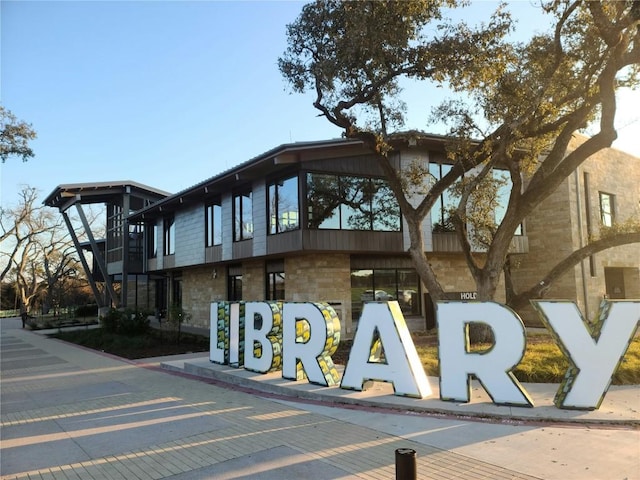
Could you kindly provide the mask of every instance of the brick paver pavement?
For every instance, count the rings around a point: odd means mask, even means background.
[[[395,450],[400,447],[416,450],[419,478],[440,479],[531,479],[535,478],[471,458],[279,403],[266,398],[151,369],[24,331],[4,328],[2,334],[2,430],[1,467],[2,479],[136,479],[145,480],[165,478],[343,478],[383,480],[395,478]]]

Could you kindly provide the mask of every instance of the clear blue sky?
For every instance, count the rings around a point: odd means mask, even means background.
[[[25,163],[13,158],[1,166],[1,203],[7,207],[17,202],[17,192],[23,184],[39,188],[44,199],[58,184],[115,180],[132,180],[175,193],[285,142],[336,138],[342,133],[316,114],[311,96],[290,94],[277,68],[277,59],[286,47],[285,26],[297,17],[304,2],[294,1],[103,1],[1,1],[1,103],[18,117],[32,124],[39,136],[32,144],[37,156]],[[639,93],[634,93],[625,97],[618,148],[640,156]],[[407,128],[436,131],[425,124],[429,103],[435,99],[435,89],[412,100]],[[522,19],[520,31],[543,28],[543,24],[532,21],[530,1],[512,2],[512,7]],[[498,2],[488,1],[474,4],[473,15],[488,14]]]

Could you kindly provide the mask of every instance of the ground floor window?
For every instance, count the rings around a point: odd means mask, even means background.
[[[161,319],[165,319],[167,314],[167,285],[168,279],[164,277],[155,280],[155,310],[156,318]]]
[[[351,271],[351,291],[353,319],[357,320],[361,313],[364,302],[371,301],[380,301],[397,300],[404,315],[420,315],[419,277],[414,269],[402,269],[382,268],[380,269],[357,269]]]
[[[284,261],[280,260],[281,261],[274,261],[266,263],[266,300],[285,300],[285,282]]]
[[[183,306],[182,305],[182,294],[183,290],[182,285],[182,278],[174,278],[172,286],[172,305],[179,307]]]
[[[241,266],[230,266],[228,272],[228,301],[242,301],[242,287],[243,285],[242,270]]]

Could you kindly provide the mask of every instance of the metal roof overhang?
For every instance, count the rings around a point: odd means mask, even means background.
[[[156,202],[171,195],[170,193],[132,181],[115,181],[111,182],[98,182],[80,183],[59,185],[52,192],[43,202],[43,204],[50,207],[57,208],[61,211],[65,211],[72,205],[76,203],[86,204],[105,203],[109,203],[127,193],[131,194],[135,198],[146,199]],[[143,204],[137,207],[142,208]]]
[[[261,155],[162,200],[144,209],[137,211],[128,218],[133,222],[157,218],[165,214],[173,212],[191,203],[214,198],[222,193],[251,184],[254,180],[278,173],[301,161],[334,157],[351,154],[358,150],[366,151],[362,142],[344,139],[286,144],[268,151]]]

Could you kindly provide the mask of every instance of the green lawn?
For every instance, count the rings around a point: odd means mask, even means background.
[[[123,335],[105,332],[100,329],[85,329],[76,331],[59,333],[56,337],[67,341],[127,358],[143,358],[198,351],[209,351],[209,338],[185,334],[181,335],[180,344],[176,343],[168,332],[161,333],[154,330],[142,335]],[[530,383],[560,383],[566,373],[569,363],[549,335],[533,335],[528,340],[525,355],[522,361],[513,371],[518,381]],[[613,378],[613,385],[640,385],[640,337],[636,337],[632,342]],[[439,376],[438,353],[435,336],[415,335],[414,342],[426,373],[430,376]],[[334,362],[343,363],[347,360],[351,341],[342,341],[334,357]],[[484,347],[478,346],[479,351]]]
[[[525,355],[522,361],[512,372],[520,382],[534,383],[561,383],[569,366],[569,362],[549,335],[536,335],[527,344]],[[640,338],[636,337],[632,342],[613,378],[612,384],[621,385],[640,384]],[[439,372],[437,346],[420,345],[416,342],[416,348],[428,376],[438,376]]]

